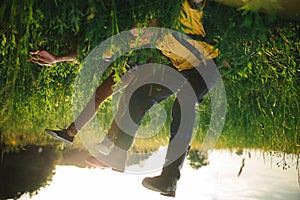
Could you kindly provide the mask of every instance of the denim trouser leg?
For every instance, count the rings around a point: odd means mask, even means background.
[[[115,119],[108,133],[108,138],[112,138],[112,134],[115,137],[114,144],[120,148],[127,151],[129,150],[133,143],[136,132],[138,127],[141,123],[147,111],[155,104],[160,102],[168,97],[173,94],[170,90],[162,86],[155,84],[148,84],[142,86],[135,91],[133,93],[130,98],[128,106],[124,105],[118,110],[116,117],[118,122],[124,125],[128,119],[122,116],[126,110],[124,109],[129,109],[129,113],[132,121],[138,126],[134,127],[126,127],[127,131],[121,130],[121,129]],[[120,104],[125,104],[126,101],[123,100],[127,98],[125,90],[124,96],[121,97]]]
[[[172,118],[170,136],[170,141],[167,152],[165,167],[171,163],[187,152],[192,137],[195,115],[194,107],[197,102],[201,101],[204,96],[208,91],[208,90],[200,74],[194,69],[186,70],[182,73],[188,81],[181,87],[174,102],[172,109]],[[149,109],[156,103],[158,103],[172,95],[174,93],[162,85],[154,84],[146,84],[135,90],[131,96],[125,92],[121,98],[120,103],[122,105],[118,111],[116,117],[122,125],[126,125],[128,118],[123,117],[124,112],[128,109],[132,120],[137,126],[130,128],[126,132],[119,127],[118,123],[114,120],[108,134],[108,138],[115,138],[114,142],[115,146],[126,151],[130,149],[133,143],[136,132],[143,119],[144,116]],[[195,93],[191,96],[187,95],[186,90],[190,85]],[[128,106],[125,102],[129,102]],[[124,101],[129,99],[129,101]],[[188,117],[181,117],[186,116]]]
[[[176,98],[173,104],[172,111],[172,120],[170,128],[170,139],[164,166],[167,166],[174,162],[187,152],[191,141],[193,132],[195,117],[195,107],[196,103],[200,102],[208,91],[205,83],[203,79],[196,69],[192,69],[183,71],[182,74],[186,77],[188,81],[181,89],[177,94]],[[189,92],[186,92],[189,88],[190,85],[194,92],[191,96]]]

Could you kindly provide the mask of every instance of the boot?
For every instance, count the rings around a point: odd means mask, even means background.
[[[114,146],[111,150],[108,155],[99,154],[96,158],[99,162],[100,163],[107,168],[111,168],[112,170],[120,172],[124,172],[125,170],[126,163],[127,157],[127,151],[124,150],[119,148],[116,146]]]
[[[115,121],[113,121],[109,131],[103,141],[95,145],[95,149],[100,153],[104,155],[109,155],[109,154],[114,147],[122,149],[126,151],[128,151],[131,147],[133,143],[134,139],[134,137],[125,133],[123,130],[121,130]]]
[[[148,177],[143,180],[142,185],[147,188],[153,191],[160,192],[160,194],[166,196],[175,197],[176,186],[178,179],[174,177],[166,177],[161,174],[161,175],[153,177]]]
[[[180,169],[182,168],[183,164],[184,161],[188,151],[185,151],[180,157],[170,164],[167,165],[163,167],[161,175],[153,177],[148,177],[143,180],[142,185],[147,188],[154,191],[158,192],[162,195],[171,197],[175,197],[175,194],[177,186],[177,181],[179,180],[180,176]]]
[[[111,141],[106,135],[104,139],[102,142],[101,142],[97,144],[96,144],[94,148],[100,153],[104,155],[108,155],[111,151],[114,146],[114,140],[115,140],[113,137]]]

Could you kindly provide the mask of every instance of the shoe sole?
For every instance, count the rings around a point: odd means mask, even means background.
[[[85,161],[88,165],[95,167],[97,167],[103,169],[107,168],[104,164],[100,163],[97,159],[92,157],[88,157]]]
[[[171,197],[175,197],[175,191],[166,192],[161,190],[158,188],[149,184],[145,184],[144,180],[143,182],[142,180],[142,185],[146,188],[153,191],[158,192],[162,195],[165,196]]]
[[[176,195],[174,190],[173,192],[167,193],[160,193],[161,195],[169,197],[175,197]]]
[[[59,136],[54,132],[48,129],[45,129],[45,132],[49,135],[59,140],[68,144],[73,144],[73,142],[71,142],[68,140],[66,140],[66,139]]]
[[[146,184],[143,182],[142,181],[142,185],[146,188],[153,191],[162,193],[164,191],[162,191],[156,187],[155,187],[151,185]]]

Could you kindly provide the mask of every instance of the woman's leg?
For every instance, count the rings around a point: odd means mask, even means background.
[[[114,73],[111,73],[96,90],[93,95],[92,97],[85,107],[81,112],[74,122],[71,123],[67,129],[67,131],[68,135],[73,136],[74,136],[91,120],[94,116],[97,113],[98,109],[102,103],[104,101],[113,94],[113,90],[112,88],[115,84],[114,77],[113,79]]]
[[[97,158],[100,162],[107,166],[108,166],[117,171],[124,171],[127,158],[127,152],[131,147],[134,141],[135,135],[139,126],[141,123],[146,112],[156,103],[170,96],[172,92],[166,88],[160,86],[155,84],[147,84],[149,85],[144,85],[136,90],[130,97],[128,106],[125,101],[127,97],[126,90],[124,95],[120,98],[120,103],[125,105],[119,105],[119,109],[113,122],[104,141],[96,145],[95,148],[101,153]],[[136,126],[131,127],[126,125],[129,119],[123,115],[128,108],[131,119]],[[123,124],[120,128],[119,124]],[[106,150],[104,152],[101,150]]]
[[[65,142],[69,144],[72,144],[74,140],[74,136],[93,118],[102,102],[110,96],[113,92],[112,86],[115,84],[113,77],[114,73],[111,73],[103,83],[97,88],[92,97],[75,121],[70,124],[67,129],[56,130],[46,129],[45,130],[46,133],[59,140]]]

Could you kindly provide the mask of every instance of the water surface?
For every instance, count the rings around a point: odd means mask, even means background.
[[[296,200],[300,198],[300,189],[298,181],[297,158],[293,155],[285,155],[285,160],[287,164],[287,169],[283,170],[281,163],[283,154],[274,154],[270,155],[270,152],[262,152],[258,150],[246,150],[242,151],[230,150],[214,150],[208,154],[208,160],[209,164],[201,167],[197,170],[192,168],[188,159],[182,169],[182,174],[177,186],[176,199],[194,199],[217,200],[232,199],[243,200],[241,199],[266,200],[283,199]],[[31,196],[27,194],[22,195],[20,199],[50,200],[57,199],[147,199],[173,199],[171,198],[162,196],[143,187],[141,183],[144,177],[158,175],[159,171],[149,174],[141,174],[137,175],[115,172],[108,169],[103,170],[96,168],[83,168],[72,165],[56,165],[55,174],[48,186],[41,188],[39,192]],[[143,166],[151,164],[146,161]],[[138,165],[130,167],[143,167]],[[241,166],[244,159],[244,167]],[[280,162],[278,167],[277,162]]]

